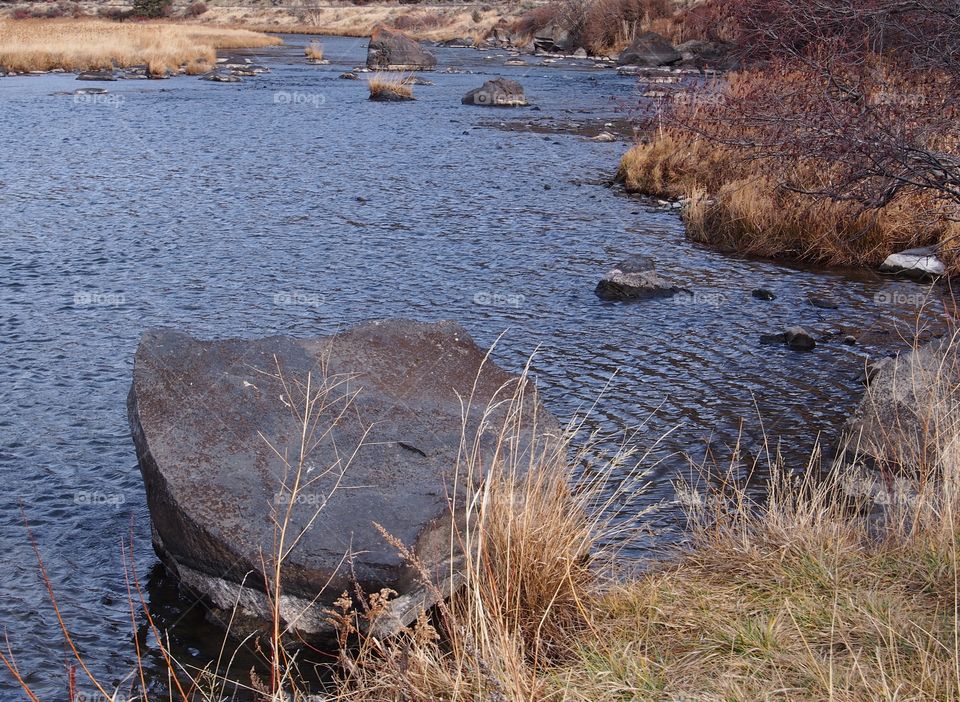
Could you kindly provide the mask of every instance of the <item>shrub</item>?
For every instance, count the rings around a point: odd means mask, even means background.
[[[197,17],[207,12],[208,8],[204,2],[197,0],[199,1],[193,2],[184,10],[184,16],[194,18],[192,17]]]
[[[134,0],[132,12],[133,16],[147,18],[158,18],[171,16],[172,8],[172,0]]]

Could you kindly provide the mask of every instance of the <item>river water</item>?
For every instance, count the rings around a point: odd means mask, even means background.
[[[894,350],[893,322],[910,326],[921,287],[862,272],[825,271],[726,256],[688,243],[675,210],[656,210],[605,185],[627,143],[596,143],[580,136],[502,129],[500,122],[564,125],[622,119],[621,105],[634,103],[643,91],[633,79],[580,62],[505,68],[503,54],[437,49],[440,67],[461,66],[470,73],[428,73],[435,86],[417,86],[415,103],[369,103],[365,82],[338,79],[340,72],[364,62],[363,40],[327,39],[328,67],[304,64],[304,37],[287,37],[287,46],[249,54],[273,72],[235,84],[214,84],[187,77],[105,84],[110,95],[83,99],[53,93],[91,86],[65,74],[0,79],[0,473],[1,619],[26,677],[43,699],[65,699],[64,650],[24,522],[28,524],[77,645],[109,684],[129,674],[134,660],[122,542],[133,540],[132,559],[149,604],[184,659],[201,666],[218,651],[219,634],[163,574],[150,547],[148,514],[124,408],[137,340],[146,328],[170,325],[208,338],[325,334],[357,321],[388,316],[459,320],[483,346],[503,334],[494,358],[514,371],[537,349],[534,370],[547,405],[564,420],[596,402],[588,426],[613,433],[644,424],[634,440],[644,448],[669,432],[649,460],[651,486],[629,509],[666,504],[650,517],[650,533],[625,551],[638,560],[655,544],[674,542],[684,519],[674,502],[674,481],[711,446],[721,454],[743,429],[751,445],[765,432],[780,439],[789,459],[800,466],[820,433],[832,439],[857,400],[865,357]],[[603,271],[631,252],[651,255],[664,276],[695,293],[692,298],[627,305],[601,302],[592,292]],[[539,110],[502,111],[460,105],[460,96],[494,74],[520,79]],[[861,343],[847,347],[837,336],[806,355],[759,344],[759,334],[800,323],[818,335],[837,331],[861,336]],[[157,660],[140,605],[133,614],[149,662]],[[13,699],[13,679],[1,672],[0,699]],[[767,303],[750,297],[753,288],[768,287],[778,298]],[[810,295],[833,299],[836,310],[814,307]]]

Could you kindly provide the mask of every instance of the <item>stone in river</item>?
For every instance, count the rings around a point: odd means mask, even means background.
[[[160,330],[145,332],[137,351],[128,403],[129,419],[145,485],[155,549],[185,589],[203,598],[213,619],[225,622],[239,601],[231,630],[240,636],[266,628],[271,615],[264,588],[277,535],[276,521],[290,511],[281,608],[284,623],[306,640],[325,641],[332,629],[324,612],[343,591],[375,593],[386,587],[399,593],[372,628],[377,635],[391,635],[456,586],[461,555],[451,531],[462,524],[451,516],[450,499],[463,499],[466,477],[454,475],[461,449],[463,399],[473,397],[465,420],[467,441],[478,435],[483,408],[521,381],[492,363],[461,326],[453,322],[425,323],[403,320],[387,320],[359,325],[334,335],[303,339],[280,336],[261,339],[202,341],[179,331]],[[531,390],[525,397],[524,417],[513,449],[523,462],[536,435],[536,451],[544,450],[561,430]],[[296,414],[304,412],[308,379],[312,396],[325,387],[313,411],[307,453],[300,470],[302,490],[291,489],[298,470],[303,426]],[[426,586],[417,567],[406,561],[375,527],[376,522],[408,547],[432,579],[433,587]],[[489,464],[496,442],[486,433],[478,440],[484,467]],[[495,409],[485,433],[506,409]]]

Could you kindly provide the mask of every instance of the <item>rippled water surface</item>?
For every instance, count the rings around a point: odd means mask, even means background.
[[[191,78],[107,83],[112,99],[86,102],[53,93],[88,86],[68,74],[0,79],[0,478],[0,546],[0,624],[6,626],[27,679],[46,700],[64,698],[60,665],[65,658],[23,521],[28,521],[79,647],[112,682],[131,670],[133,646],[120,542],[133,535],[133,562],[157,617],[172,624],[180,654],[199,663],[216,652],[216,638],[159,569],[149,541],[149,519],[125,412],[133,353],[144,328],[174,326],[204,337],[325,334],[353,322],[387,316],[458,320],[485,346],[504,333],[495,358],[514,371],[538,348],[535,370],[549,408],[565,419],[598,399],[590,425],[611,432],[646,422],[637,440],[647,446],[672,429],[652,458],[651,487],[635,508],[673,499],[672,482],[711,439],[718,447],[735,441],[742,419],[751,444],[765,431],[781,438],[790,458],[801,462],[820,432],[831,438],[856,402],[864,356],[892,349],[893,339],[874,333],[913,315],[911,305],[883,303],[921,289],[870,275],[815,271],[725,256],[685,242],[679,218],[604,186],[626,144],[498,128],[500,120],[603,121],[638,94],[635,80],[580,64],[503,68],[503,56],[451,49],[437,50],[441,66],[466,66],[473,74],[429,74],[435,86],[418,86],[413,104],[368,103],[365,83],[337,77],[364,59],[363,41],[327,39],[328,66],[304,65],[301,37],[289,37],[287,46],[253,56],[273,72],[238,84],[212,84]],[[630,252],[653,255],[662,274],[697,294],[692,301],[661,300],[631,305],[603,303],[592,292],[602,272]],[[461,95],[495,73],[521,79],[538,110],[502,112],[459,105]],[[817,334],[842,331],[864,336],[858,346],[845,346],[837,336],[807,355],[758,344],[759,334],[799,323]],[[670,505],[651,517],[654,534],[669,542],[683,520]],[[810,294],[833,298],[839,309],[820,310],[807,301]],[[772,303],[751,299],[751,289],[763,286],[778,294]],[[640,540],[627,553],[640,557],[650,543]],[[3,671],[0,698],[14,688]],[[139,635],[150,642],[138,607]]]

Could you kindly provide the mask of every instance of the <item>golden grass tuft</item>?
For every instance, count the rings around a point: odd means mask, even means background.
[[[314,61],[322,61],[324,57],[324,49],[322,44],[317,40],[312,40],[304,49],[304,53],[307,59]]]
[[[404,75],[390,75],[383,73],[377,73],[368,80],[370,100],[379,101],[405,101],[415,99],[412,87]]]
[[[283,42],[278,38],[242,29],[229,29],[203,25],[164,23],[120,23],[98,20],[57,19],[53,20],[0,20],[0,65],[12,71],[50,70],[54,68],[76,71],[148,65],[151,73],[179,72],[184,65],[201,62],[215,64],[217,50],[275,45]]]

